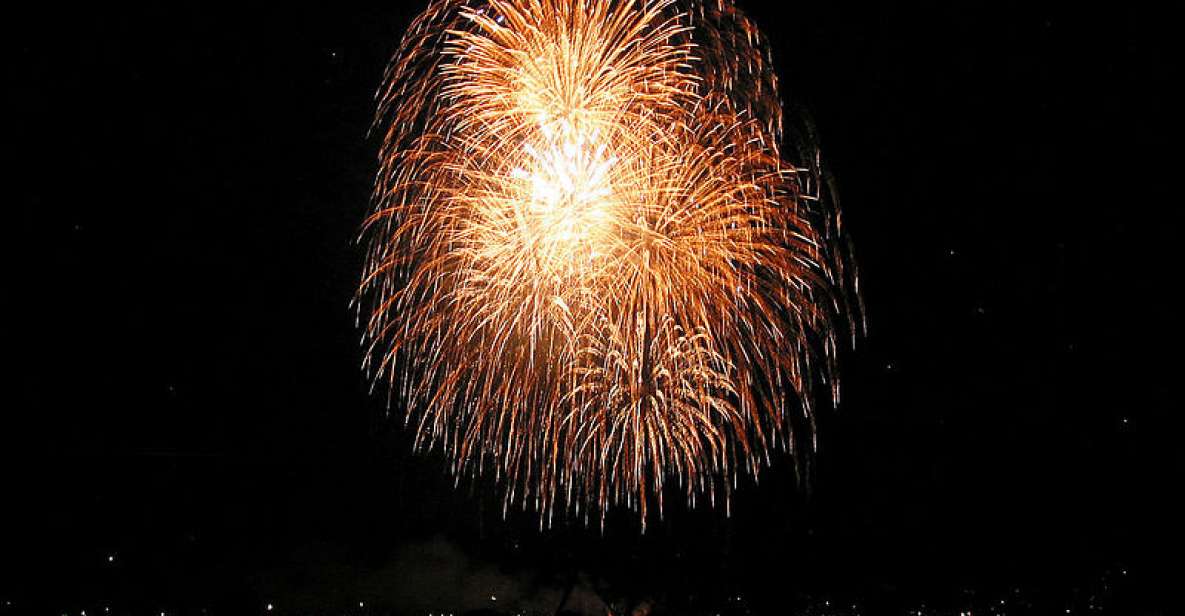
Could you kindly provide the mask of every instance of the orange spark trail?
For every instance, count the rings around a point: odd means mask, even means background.
[[[557,512],[599,516],[617,504],[636,509],[644,522],[669,490],[726,504],[738,473],[757,474],[775,451],[814,447],[813,386],[825,383],[838,398],[836,353],[860,327],[856,279],[833,194],[827,190],[814,148],[802,148],[800,167],[783,156],[783,115],[767,47],[754,25],[726,0],[435,0],[411,26],[384,78],[377,123],[383,135],[373,212],[363,226],[367,263],[358,292],[370,375],[387,384],[415,430],[417,447],[443,449],[457,477],[491,471],[505,488],[505,503],[537,509],[543,522]]]

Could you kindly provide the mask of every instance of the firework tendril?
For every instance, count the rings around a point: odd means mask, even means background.
[[[410,26],[380,88],[376,127],[382,139],[374,205],[360,236],[368,257],[356,299],[367,349],[366,370],[406,412],[418,449],[442,449],[456,477],[492,473],[504,490],[505,504],[539,511],[541,524],[559,513],[600,519],[616,505],[637,510],[643,523],[673,490],[689,500],[727,503],[740,473],[756,476],[778,450],[800,458],[815,447],[814,388],[824,385],[838,402],[837,351],[861,330],[856,277],[834,197],[807,129],[786,130],[768,47],[754,25],[727,0],[435,0]]]

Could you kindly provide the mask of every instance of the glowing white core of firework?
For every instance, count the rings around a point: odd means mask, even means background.
[[[609,154],[606,146],[595,132],[588,135],[581,134],[568,125],[557,131],[542,124],[540,128],[546,140],[540,148],[528,143],[523,147],[524,165],[513,170],[512,177],[526,184],[524,194],[526,219],[520,221],[539,255],[549,261],[578,259],[582,257],[595,258],[594,235],[605,228],[611,217],[613,188],[610,176],[617,159]]]

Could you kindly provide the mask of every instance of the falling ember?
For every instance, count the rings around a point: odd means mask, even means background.
[[[765,43],[751,22],[726,0],[435,0],[411,26],[384,78],[376,124],[383,137],[373,211],[363,227],[368,260],[357,296],[368,347],[366,369],[406,410],[420,449],[442,448],[456,476],[492,472],[505,488],[505,504],[536,509],[544,522],[558,511],[603,516],[613,505],[661,512],[664,494],[678,488],[693,505],[699,497],[726,502],[738,473],[757,474],[777,450],[797,454],[814,443],[813,387],[824,383],[838,397],[836,356],[842,340],[859,331],[858,293],[836,205],[806,131],[785,131],[776,82]]]

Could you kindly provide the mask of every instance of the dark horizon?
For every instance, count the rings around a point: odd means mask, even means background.
[[[108,606],[131,613],[238,613],[305,608],[410,611],[405,569],[422,560],[434,567],[411,576],[427,596],[489,584],[562,586],[582,573],[607,594],[721,607],[739,593],[752,614],[777,613],[775,606],[856,603],[863,613],[901,614],[924,605],[950,613],[1017,595],[1012,614],[1084,608],[1093,596],[1106,613],[1168,614],[1183,468],[1170,399],[1172,349],[1169,196],[1156,183],[1168,176],[1164,84],[1171,74],[1161,20],[1152,15],[1112,15],[1042,3],[971,3],[934,10],[899,4],[814,3],[786,7],[738,1],[772,40],[784,100],[810,112],[838,187],[860,271],[870,333],[842,357],[842,403],[820,405],[820,448],[804,485],[785,459],[735,490],[730,518],[720,510],[673,507],[643,535],[633,514],[614,513],[605,529],[562,520],[540,533],[535,514],[503,513],[491,479],[454,484],[438,455],[413,455],[400,410],[369,391],[350,302],[363,256],[354,242],[369,203],[377,144],[367,133],[383,68],[422,1],[298,9],[188,7],[47,9],[13,21],[20,214],[14,332],[19,398],[1,417],[0,613],[76,613]]]

